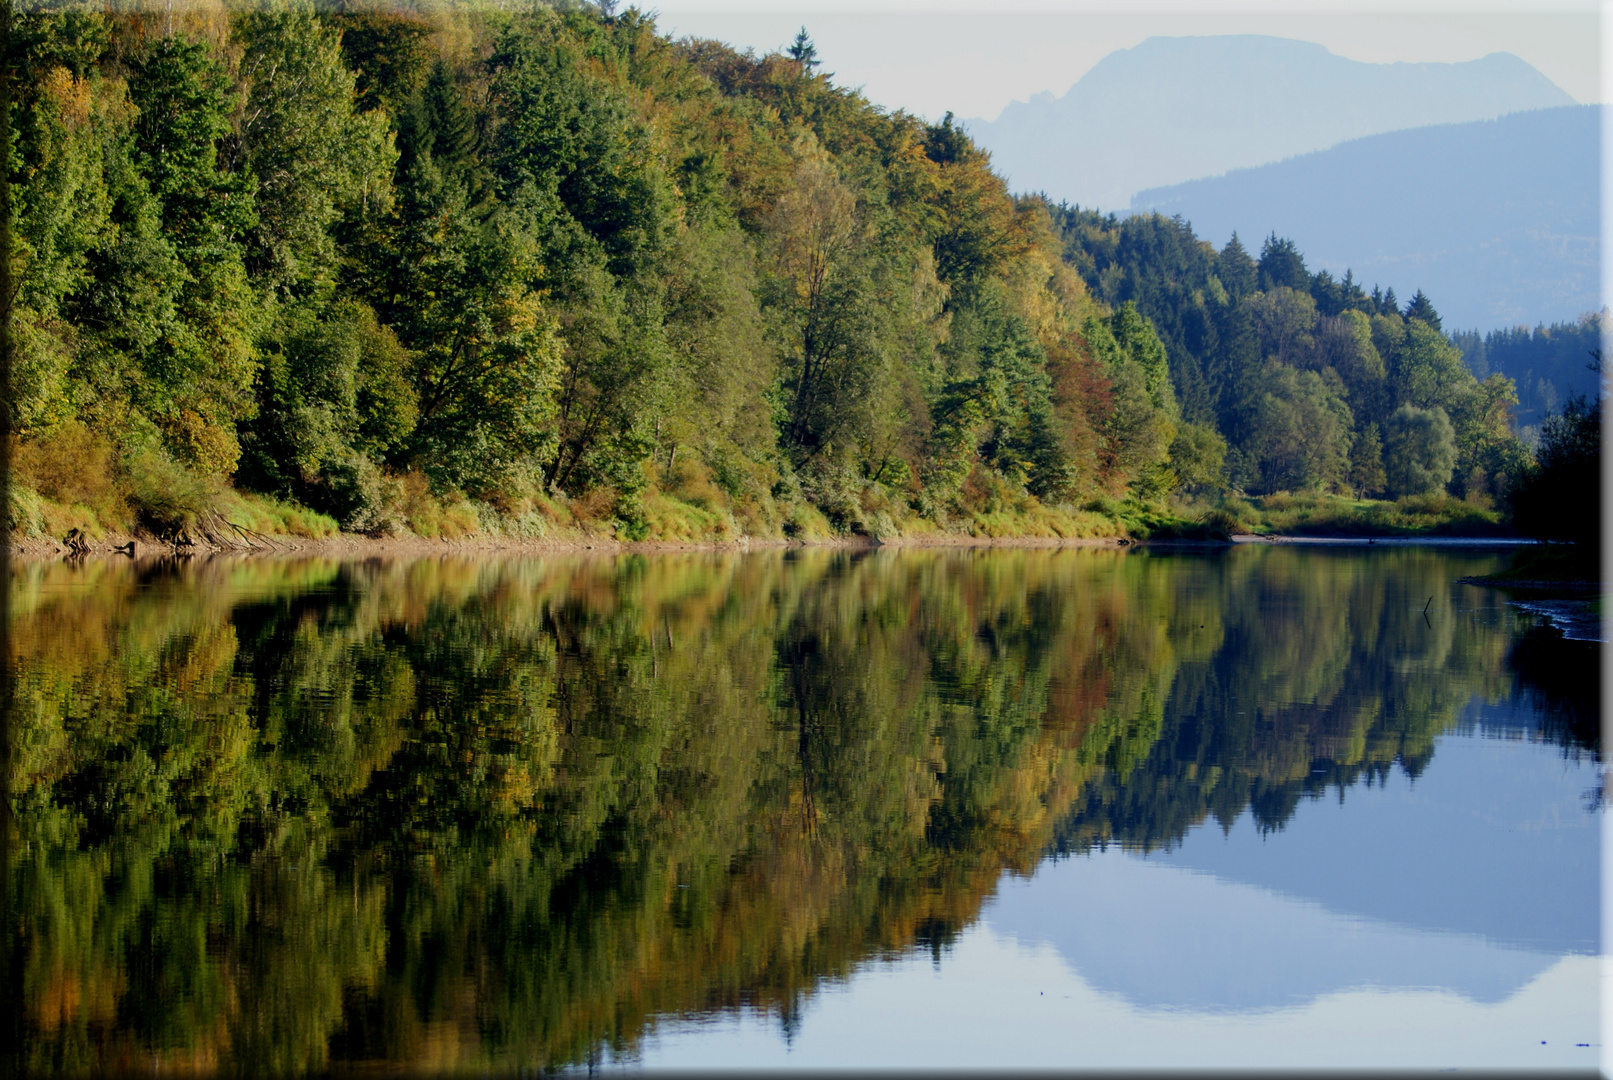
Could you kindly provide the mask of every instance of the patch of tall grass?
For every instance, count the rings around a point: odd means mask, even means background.
[[[1413,496],[1391,501],[1364,499],[1314,492],[1281,492],[1253,497],[1228,496],[1216,502],[1181,502],[1156,521],[1147,523],[1150,538],[1226,539],[1238,533],[1308,536],[1499,536],[1511,534],[1498,512],[1488,506],[1443,494]]]

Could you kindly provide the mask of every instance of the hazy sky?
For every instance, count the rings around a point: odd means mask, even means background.
[[[873,102],[937,119],[949,109],[963,118],[993,119],[1006,104],[1046,90],[1060,96],[1104,55],[1154,36],[1261,33],[1321,43],[1338,55],[1369,62],[1469,60],[1502,50],[1528,61],[1580,102],[1603,100],[1600,76],[1600,20],[1595,3],[1526,6],[1519,3],[1424,4],[1390,11],[1291,0],[1277,10],[1270,4],[1141,0],[1117,12],[1114,4],[1061,0],[1024,0],[993,6],[971,0],[642,0],[640,5],[658,13],[657,26],[664,32],[714,38],[761,52],[782,48],[804,23],[838,84],[862,87]]]

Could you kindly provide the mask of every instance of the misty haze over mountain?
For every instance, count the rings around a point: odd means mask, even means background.
[[[1497,120],[1429,127],[1368,137],[1275,164],[1138,193],[1130,209],[1183,216],[1201,238],[1223,247],[1234,230],[1253,251],[1271,231],[1295,241],[1312,271],[1326,269],[1341,277],[1347,268],[1368,288],[1377,282],[1408,298],[1419,287],[1435,300],[1447,331],[1571,320],[1600,306],[1600,106],[1586,105],[1516,114]]]
[[[995,121],[972,119],[966,125],[977,143],[992,153],[994,166],[1017,192],[1043,191],[1052,198],[1104,210],[1123,211],[1139,191],[1274,162],[1360,137],[1422,126],[1492,119],[1510,113],[1576,104],[1572,98],[1529,64],[1507,52],[1459,63],[1366,63],[1339,57],[1318,44],[1265,36],[1155,37],[1105,57],[1059,98],[1047,93],[1008,106]]]

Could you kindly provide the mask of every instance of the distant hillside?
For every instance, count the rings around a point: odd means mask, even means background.
[[[1105,210],[1122,210],[1140,190],[1273,162],[1363,136],[1428,125],[1495,118],[1507,113],[1575,104],[1573,99],[1530,65],[1511,54],[1499,53],[1463,63],[1371,64],[1338,57],[1319,44],[1263,36],[1153,37],[1107,56],[1057,100],[1049,93],[1009,105],[995,121],[969,120],[967,129],[1016,191],[1044,191],[1053,198]]]
[[[1369,137],[1279,163],[1138,194],[1131,209],[1185,217],[1200,236],[1222,246],[1234,230],[1253,245],[1274,231],[1295,241],[1314,270],[1352,271],[1361,283],[1392,285],[1408,297],[1418,287],[1437,298],[1447,330],[1570,321],[1599,306],[1600,238],[1600,107],[1575,106],[1512,115],[1498,120],[1423,128]]]
[[[1548,415],[1559,410],[1573,394],[1596,397],[1601,381],[1592,363],[1593,351],[1601,348],[1604,318],[1594,315],[1572,323],[1496,329],[1482,335],[1474,331],[1458,331],[1451,336],[1469,369],[1480,379],[1497,372],[1514,379],[1520,400],[1514,414],[1517,425],[1523,429],[1537,429]]]

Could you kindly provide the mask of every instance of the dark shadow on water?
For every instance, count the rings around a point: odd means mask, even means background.
[[[1559,745],[1569,754],[1589,754],[1597,763],[1603,760],[1601,704],[1601,643],[1566,638],[1560,628],[1545,622],[1531,626],[1520,635],[1507,653],[1507,666],[1516,678],[1519,695],[1538,713],[1542,737]]]

